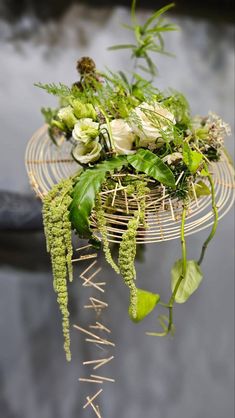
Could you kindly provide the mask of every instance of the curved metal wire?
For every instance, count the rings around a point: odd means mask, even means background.
[[[78,169],[78,165],[70,155],[70,144],[66,142],[60,147],[56,147],[49,138],[47,132],[47,126],[45,125],[37,130],[29,142],[26,150],[25,161],[26,167],[32,187],[38,197],[43,198],[51,188],[55,184],[64,178],[74,174]],[[172,200],[167,197],[164,198],[163,189],[159,188],[153,188],[147,198],[146,220],[148,228],[139,228],[137,236],[137,243],[154,243],[179,238],[180,234],[181,212],[182,208],[180,202],[176,200]],[[234,189],[234,171],[225,153],[222,152],[221,161],[211,164],[211,169],[215,184],[216,199],[219,215],[219,219],[223,217],[233,205],[235,196]],[[109,241],[118,243],[121,239],[131,215],[136,208],[137,203],[127,196],[120,189],[115,196],[115,207],[108,206],[105,214],[107,222],[108,234]],[[193,199],[189,207],[185,227],[185,236],[201,231],[213,224],[213,213],[211,207],[211,200],[210,196],[206,196],[194,201]],[[95,214],[91,215],[91,225],[96,229],[96,223]],[[105,193],[101,198],[105,199]]]

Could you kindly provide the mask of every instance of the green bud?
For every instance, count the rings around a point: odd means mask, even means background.
[[[73,112],[73,108],[69,105],[60,109],[58,113],[58,117],[69,129],[73,129],[73,128],[77,121],[77,119],[74,114]]]
[[[95,119],[97,118],[97,114],[95,110],[93,105],[89,103],[85,104],[81,103],[78,99],[73,99],[75,100],[71,100],[71,105],[73,108],[74,113],[75,115],[78,119],[87,118]]]

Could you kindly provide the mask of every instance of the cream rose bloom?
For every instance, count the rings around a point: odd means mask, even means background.
[[[134,153],[136,152],[132,150],[135,137],[135,135],[133,131],[129,125],[125,120],[121,119],[115,119],[110,122],[111,135],[112,134],[113,145],[117,154],[121,154],[125,155]],[[107,133],[108,129],[107,124],[103,124],[102,126],[101,124],[101,132],[102,130],[104,135],[107,139]]]
[[[162,131],[168,132],[170,129],[173,133],[172,124],[176,123],[175,119],[173,114],[165,108],[156,102],[157,103],[151,104],[143,103],[134,109],[130,117],[129,122],[130,126],[135,134],[140,138],[139,146],[147,146],[152,143],[155,142],[158,138],[162,138]]]
[[[99,123],[95,122],[90,118],[84,118],[77,121],[72,132],[72,136],[76,141],[80,141],[84,143],[86,143],[93,139],[95,139],[99,134]]]
[[[80,142],[73,148],[72,154],[75,160],[82,164],[86,164],[97,161],[100,157],[100,152],[101,154],[102,147],[98,140],[93,140],[95,141],[91,141],[87,144]]]

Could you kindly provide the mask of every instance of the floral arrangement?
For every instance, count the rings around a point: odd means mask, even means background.
[[[116,273],[121,275],[130,292],[129,316],[135,322],[141,321],[160,304],[169,314],[158,316],[163,331],[147,334],[163,336],[173,332],[173,308],[175,303],[184,303],[198,287],[202,279],[201,265],[208,244],[215,234],[218,218],[213,180],[210,170],[210,162],[219,161],[224,138],[230,131],[228,125],[222,121],[220,117],[212,113],[207,116],[192,118],[187,100],[178,91],[163,92],[154,87],[153,78],[158,72],[152,57],[153,53],[169,54],[165,51],[163,39],[164,32],[177,30],[175,26],[165,21],[163,15],[173,4],[166,6],[149,17],[143,26],[137,20],[134,0],[131,9],[132,23],[124,26],[133,33],[133,44],[117,45],[109,49],[130,49],[135,66],[131,74],[120,72],[99,72],[94,61],[88,57],[81,58],[77,63],[77,69],[81,78],[70,87],[63,84],[35,84],[50,93],[59,97],[59,105],[57,109],[43,108],[42,112],[48,125],[48,132],[52,141],[59,147],[67,140],[71,145],[71,155],[78,165],[78,169],[75,175],[60,182],[45,196],[43,204],[43,216],[48,250],[51,256],[55,290],[62,315],[63,329],[67,360],[71,359],[70,348],[68,299],[67,283],[73,279],[72,262],[72,230],[76,232],[79,237],[87,239],[96,247],[102,246],[107,262],[112,266]],[[167,303],[162,302],[159,295],[138,288],[136,284],[135,258],[136,254],[136,239],[138,228],[148,229],[146,200],[151,190],[161,186],[165,193],[182,205],[181,236],[182,257],[174,263],[171,273],[171,286],[172,292]],[[210,233],[204,244],[198,261],[187,259],[184,225],[187,214],[187,209],[191,200],[210,194],[215,221]],[[112,195],[109,191],[122,193],[125,198],[136,202],[135,210],[130,210],[127,226],[122,235],[117,260],[113,257],[107,234],[107,220],[104,213],[115,213],[115,205],[111,205]],[[91,218],[95,221],[96,227],[91,226]]]

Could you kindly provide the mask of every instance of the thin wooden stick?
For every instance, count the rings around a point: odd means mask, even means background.
[[[108,332],[106,333],[111,333],[111,330],[106,327],[102,324],[98,322],[97,321],[95,326],[90,325],[89,328],[94,329],[98,329]]]
[[[165,199],[169,196],[170,196],[170,194],[166,194],[168,195],[163,196],[160,198],[154,201],[152,201],[147,205],[146,206],[147,209],[148,207],[153,205]]]
[[[91,244],[87,244],[89,245],[86,245],[82,247],[77,248],[75,251],[81,251],[91,247],[93,246]]]
[[[193,182],[191,182],[192,190],[193,190],[194,198],[196,202],[197,207],[199,207],[199,205],[196,192],[195,187]]]
[[[164,212],[165,208],[165,202],[166,192],[165,194],[166,190],[166,188],[167,187],[163,186],[163,194],[162,209]]]
[[[89,401],[83,406],[83,409],[88,408],[86,407],[90,405],[89,404],[95,400],[103,391],[103,389],[100,389],[91,399],[89,396],[85,398]]]
[[[81,382],[91,383],[102,384],[103,382],[102,380],[98,380],[94,378],[90,379],[91,378],[79,378],[78,380]]]
[[[176,221],[175,220],[175,216],[172,203],[171,199],[169,199],[170,208],[171,210],[172,220]]]
[[[97,335],[91,332],[76,325],[74,325],[74,328],[82,332],[95,339],[96,340],[90,340],[88,341],[87,339],[85,340],[89,342],[95,342],[99,344],[103,344],[108,345],[115,346],[115,344],[109,341],[104,339]]]
[[[179,176],[175,183],[176,187],[177,186],[181,179],[184,173],[184,171],[182,171]]]
[[[92,374],[91,377],[95,379],[99,379],[102,380],[102,384],[104,381],[114,383],[115,381],[114,379],[105,377],[97,376]]]
[[[113,208],[115,201],[116,195],[118,186],[117,182],[116,184],[113,197],[111,205]]]
[[[83,255],[78,258],[72,260],[72,263],[75,262],[87,260],[95,258],[97,258],[97,253],[93,254]]]
[[[80,275],[81,278],[83,278],[84,275],[96,264],[97,264],[97,260],[93,261]]]
[[[129,210],[128,203],[127,194],[126,190],[124,190],[125,202],[127,214],[129,214]]]
[[[83,362],[83,365],[90,365],[95,364],[95,367],[94,365],[93,370],[95,370],[103,366],[108,363],[114,359],[114,356],[112,356],[106,359],[102,359],[87,361]]]
[[[97,341],[98,340],[89,339],[87,337],[85,341],[88,342],[99,344],[111,346],[115,347],[115,344],[107,340],[101,340],[101,339]]]

